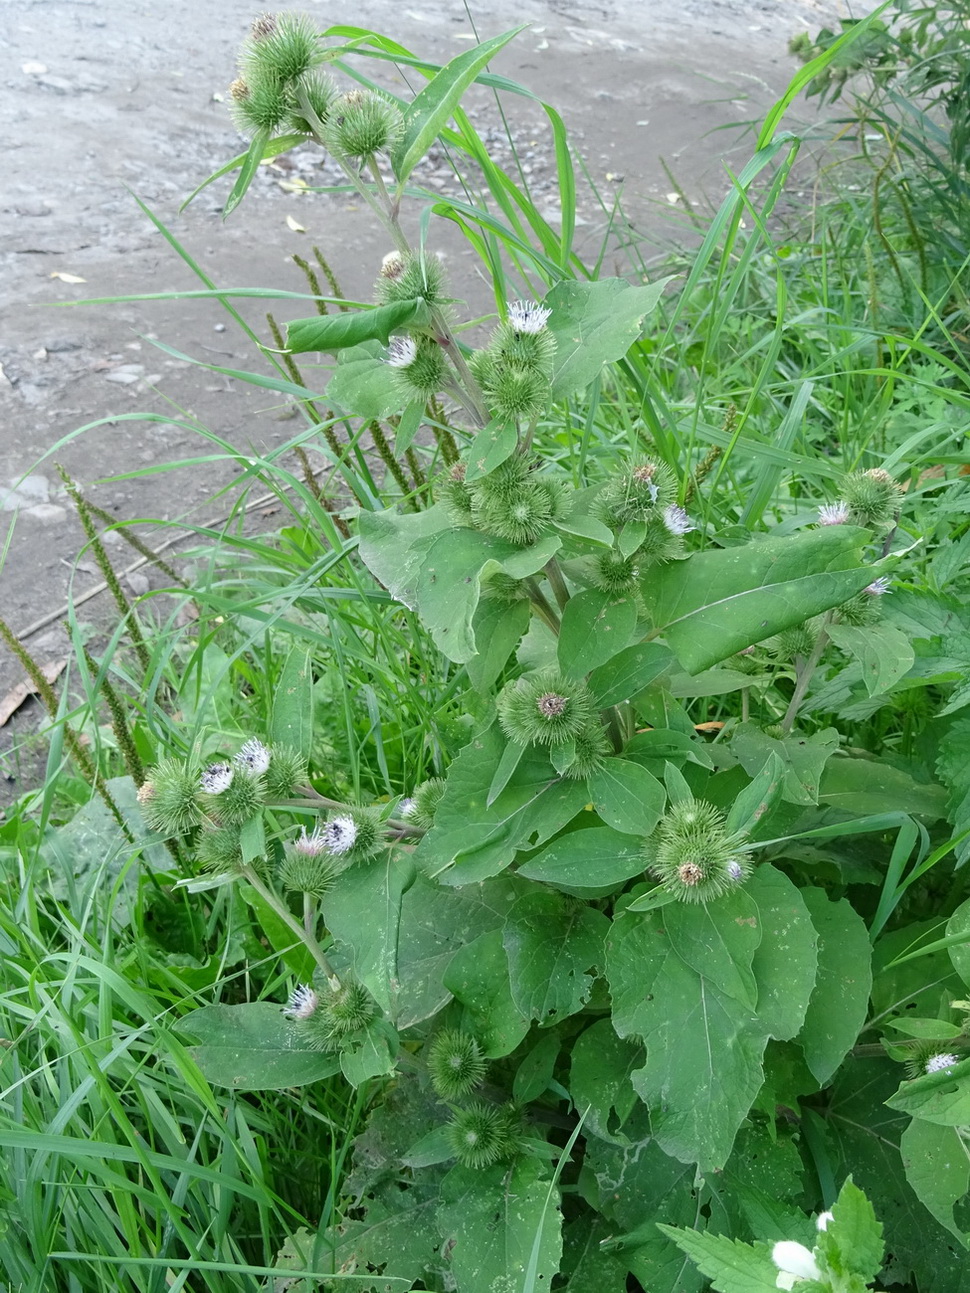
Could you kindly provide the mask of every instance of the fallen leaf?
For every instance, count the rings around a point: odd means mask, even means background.
[[[10,690],[0,701],[0,726],[5,725],[16,711],[26,700],[31,695],[36,694],[38,689],[32,680],[26,679]],[[41,672],[49,683],[54,683],[66,666],[68,658],[63,658],[41,666]]]
[[[50,278],[55,278],[67,283],[78,284],[87,282],[85,278],[65,272],[59,271],[55,271],[50,274]]]
[[[291,231],[295,232],[306,233],[306,228],[293,217],[290,215],[286,215],[286,223]]]
[[[278,186],[282,191],[296,195],[303,195],[307,190],[307,185],[306,181],[298,177],[292,180],[277,180]]]

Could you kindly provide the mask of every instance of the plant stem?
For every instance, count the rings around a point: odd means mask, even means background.
[[[303,893],[303,922],[305,934],[309,938],[315,938],[316,914],[314,908],[314,900],[311,894]]]
[[[247,864],[242,867],[240,874],[256,891],[264,901],[294,934],[312,955],[318,966],[331,981],[337,978],[331,965],[315,937],[304,928],[299,921],[295,919],[281,899],[263,882],[254,868]]]
[[[536,415],[531,421],[525,435],[520,444],[518,450],[519,454],[524,457],[531,451],[534,436],[539,420],[539,415]]]
[[[560,631],[560,623],[557,615],[546,599],[534,577],[530,576],[523,581],[529,592],[530,600],[535,611],[557,638]]]
[[[460,379],[463,395],[462,401],[477,426],[484,428],[490,420],[479,385],[468,367],[460,348],[441,310],[433,306],[431,310],[431,325],[434,331],[436,342],[444,351]]]
[[[811,653],[797,671],[795,688],[781,726],[786,734],[790,732],[801,704],[804,699],[811,681],[828,641],[827,627],[831,622],[833,613],[829,612],[825,618]]]
[[[570,595],[560,566],[556,557],[552,557],[544,568],[548,580],[556,598],[560,611],[564,610],[570,599]]]

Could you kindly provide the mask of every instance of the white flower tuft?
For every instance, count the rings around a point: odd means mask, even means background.
[[[353,818],[345,815],[333,818],[320,829],[320,834],[328,851],[333,854],[345,854],[353,848],[357,835],[357,828]]]
[[[307,1020],[314,1014],[319,1004],[318,994],[308,985],[299,985],[292,993],[283,1011],[284,1015],[293,1020]]]
[[[823,1211],[816,1219],[816,1227],[820,1232],[827,1230],[828,1225],[834,1218],[834,1214],[830,1211]]]
[[[540,306],[530,302],[515,301],[508,303],[508,323],[515,332],[525,334],[537,334],[543,331],[552,312],[550,308]]]
[[[959,1062],[959,1057],[951,1053],[939,1053],[929,1057],[925,1064],[925,1072],[927,1075],[948,1070]]]
[[[233,769],[231,765],[225,762],[216,762],[207,766],[202,772],[200,778],[201,791],[211,795],[219,795],[229,788],[233,779]]]
[[[389,366],[400,369],[408,368],[417,359],[417,346],[412,338],[405,336],[395,336],[390,339],[388,362]]]
[[[850,505],[843,500],[837,502],[823,505],[818,509],[818,523],[823,526],[844,524],[848,521],[850,513]]]
[[[257,738],[249,738],[236,754],[233,760],[237,767],[241,768],[254,775],[260,775],[266,772],[270,765],[270,750]]]
[[[298,854],[308,857],[315,857],[329,850],[324,834],[319,827],[314,829],[309,835],[303,825],[300,837],[293,841],[292,848]]]
[[[690,522],[688,515],[684,509],[676,504],[672,504],[664,509],[663,516],[664,524],[670,533],[677,536],[681,536],[696,529]]]
[[[772,1249],[771,1258],[780,1273],[776,1280],[776,1288],[789,1289],[794,1287],[795,1279],[814,1280],[822,1280],[822,1274],[812,1252],[803,1245],[793,1241],[782,1241],[775,1244]]]
[[[415,811],[416,807],[416,800],[412,797],[407,797],[400,800],[398,807],[398,816],[404,819],[411,817]]]
[[[744,878],[745,872],[744,868],[740,862],[733,859],[727,863],[726,872],[729,878],[735,882],[739,882]]]
[[[399,279],[403,274],[405,267],[404,259],[399,251],[393,250],[383,257],[380,273],[382,277],[393,280]]]
[[[870,584],[863,590],[865,594],[872,596],[881,596],[891,592],[889,577],[883,576],[878,578]]]

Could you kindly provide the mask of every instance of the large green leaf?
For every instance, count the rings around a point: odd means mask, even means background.
[[[816,981],[817,967],[817,935],[800,891],[784,873],[767,864],[758,867],[746,886],[747,891],[757,904],[762,935],[752,964],[758,983],[758,1018],[768,1035],[779,1040],[789,1040],[797,1034],[804,1021]]]
[[[284,1017],[280,1005],[267,1002],[254,1002],[238,1005],[209,1005],[191,1012],[178,1022],[177,1029],[199,1043],[190,1047],[190,1053],[209,1083],[239,1090],[277,1090],[306,1085],[339,1072],[339,1058],[300,1045],[295,1029]]]
[[[449,768],[444,795],[436,810],[434,828],[424,837],[414,856],[419,867],[428,874],[440,876],[442,882],[455,886],[478,882],[499,873],[512,862],[518,849],[539,846],[561,829],[582,809],[588,796],[584,782],[557,779],[545,753],[531,748],[525,752],[501,793],[489,804],[488,793],[506,748],[504,737],[494,727],[466,746]]]
[[[402,186],[449,121],[467,89],[492,58],[525,27],[521,26],[469,48],[441,68],[413,99],[405,111],[403,132],[392,150],[392,164],[395,176]]]
[[[545,299],[545,304],[553,310],[548,326],[557,343],[552,384],[552,398],[558,400],[585,390],[600,373],[604,365],[621,359],[640,335],[642,321],[657,305],[669,278],[644,286],[633,286],[624,280],[614,278],[588,282],[564,280],[555,285]]]
[[[886,1103],[892,1108],[933,1123],[945,1126],[970,1126],[970,1057],[964,1057],[950,1068],[902,1083],[896,1093]]]
[[[496,929],[479,937],[462,948],[454,955],[443,977],[444,985],[465,1008],[465,1026],[476,1038],[487,1058],[496,1058],[512,1053],[528,1032],[531,1023],[518,1008],[512,996],[508,962],[501,931]]]
[[[449,1248],[451,1269],[459,1289],[477,1293],[509,1293],[521,1289],[536,1245],[538,1249],[535,1287],[549,1289],[559,1268],[562,1246],[558,1190],[552,1185],[547,1166],[535,1159],[519,1157],[510,1168],[500,1163],[480,1172],[457,1165],[442,1181],[439,1226]]]
[[[569,1089],[575,1108],[586,1111],[583,1131],[619,1145],[629,1143],[629,1138],[623,1134],[622,1128],[638,1100],[629,1076],[643,1061],[642,1048],[633,1042],[618,1037],[610,1019],[601,1019],[589,1026],[573,1043],[570,1065]]]
[[[615,757],[604,760],[598,769],[588,777],[589,794],[601,818],[615,830],[645,837],[651,834],[662,816],[666,799],[666,793],[662,784],[643,766],[630,760]]]
[[[570,832],[561,836],[518,869],[519,875],[563,890],[568,893],[609,893],[624,881],[642,873],[646,865],[641,843],[637,838],[605,826],[599,826]]]
[[[851,598],[893,563],[889,560],[862,567],[862,554],[869,532],[856,527],[831,526],[779,538],[752,541],[742,546],[696,553],[685,560],[649,569],[643,579],[643,595],[655,626],[654,635],[663,635],[686,670],[693,674],[709,667],[752,644],[828,610]]]
[[[597,589],[587,589],[571,597],[563,611],[557,649],[560,668],[567,677],[579,678],[606,662],[629,645],[636,627],[637,610],[634,598],[615,598]]]
[[[313,679],[310,651],[303,646],[292,646],[286,657],[273,694],[268,734],[271,741],[291,748],[307,758],[310,753],[313,734]]]
[[[970,1264],[965,1251],[922,1205],[907,1181],[898,1146],[909,1120],[887,1108],[884,1103],[899,1082],[899,1066],[888,1059],[877,1058],[844,1064],[829,1092],[824,1123],[809,1114],[824,1141],[837,1181],[851,1171],[855,1183],[865,1192],[885,1228],[886,1246],[891,1257],[878,1287],[888,1289],[908,1284],[928,1293],[970,1293]],[[939,1000],[939,986],[934,987],[933,1001]]]
[[[721,1168],[729,1156],[738,1129],[763,1083],[762,1059],[768,1035],[753,1012],[736,999],[721,992],[711,979],[688,966],[672,947],[661,911],[642,914],[625,912],[616,917],[607,940],[607,974],[610,984],[615,1028],[620,1036],[640,1036],[648,1050],[645,1066],[632,1075],[633,1084],[649,1108],[654,1136],[664,1152],[684,1162],[697,1162],[703,1172]]]
[[[401,412],[407,401],[406,393],[393,379],[393,370],[386,364],[382,343],[376,340],[369,340],[339,351],[336,367],[326,387],[327,400],[338,409],[365,419],[382,419]]]
[[[509,911],[503,937],[509,963],[513,999],[523,1015],[538,1020],[541,1025],[551,1025],[581,1009],[588,997],[595,977],[594,971],[603,965],[605,937],[610,926],[607,917],[586,904],[547,890],[537,890],[522,897]]]
[[[771,757],[776,755],[784,771],[780,792],[782,798],[786,802],[808,806],[818,803],[822,773],[829,759],[839,747],[840,741],[838,730],[831,728],[806,736],[795,734],[782,737],[771,736],[752,723],[743,723],[736,728],[731,739],[731,749],[749,776],[756,777]]]
[[[845,898],[832,902],[822,889],[806,886],[800,892],[819,937],[817,978],[799,1038],[809,1068],[822,1087],[828,1083],[857,1039],[866,1019],[872,982],[871,948],[865,924]]]
[[[965,1203],[970,1190],[970,1146],[966,1138],[966,1129],[952,1126],[937,1126],[915,1117],[901,1136],[900,1149],[907,1180],[927,1210],[966,1247],[970,1246],[970,1214]],[[954,1209],[962,1202],[962,1224],[957,1222]]]
[[[599,1217],[584,1213],[566,1225],[564,1232],[564,1245],[562,1271],[567,1281],[562,1287],[562,1293],[627,1293],[627,1265],[616,1255],[604,1250],[603,1245],[610,1237],[610,1227]]]
[[[771,1260],[770,1251],[766,1245],[748,1245],[724,1236],[693,1230],[681,1230],[662,1224],[659,1229],[690,1257],[702,1273],[712,1280],[714,1288],[720,1293],[776,1293],[778,1269]]]
[[[500,928],[507,912],[518,896],[522,886],[510,878],[500,877],[480,885],[469,885],[458,889],[446,888],[419,875],[403,895],[397,952],[397,975],[396,998],[398,1027],[404,1030],[433,1016],[450,1000],[451,994],[443,982],[443,976],[456,952],[483,933]]]
[[[947,937],[964,937],[966,941],[952,943],[948,950],[954,968],[966,986],[970,989],[970,899],[967,899],[957,907],[948,920],[945,932]]]
[[[841,624],[831,625],[828,631],[831,639],[840,649],[860,662],[863,681],[870,696],[890,690],[911,668],[915,659],[914,650],[909,640],[902,631],[888,624],[877,623],[863,627]]]
[[[882,1266],[885,1247],[883,1239],[883,1227],[876,1216],[872,1203],[850,1178],[845,1181],[831,1210],[833,1215],[826,1228],[817,1236],[817,1246],[820,1252],[820,1262],[838,1277],[845,1279],[854,1276],[861,1283],[867,1285],[875,1278]]]
[[[227,218],[242,200],[249,188],[270,143],[270,130],[264,126],[258,130],[240,164],[240,172],[223,207],[223,219]]]
[[[287,350],[294,354],[312,352],[336,352],[375,339],[387,344],[391,333],[403,330],[410,326],[422,326],[427,322],[428,312],[427,305],[422,298],[413,298],[363,310],[341,312],[331,315],[317,315],[287,323]]]
[[[466,669],[473,688],[486,695],[498,678],[509,658],[528,629],[531,615],[529,602],[522,600],[510,604],[486,597],[481,600],[475,610],[471,626],[479,652],[466,662]]]
[[[587,681],[599,706],[606,707],[631,699],[652,682],[673,663],[673,654],[660,643],[637,643],[620,651],[604,664],[594,669]]]
[[[397,1288],[396,1279],[404,1277],[407,1289],[434,1279],[440,1265],[440,1236],[437,1224],[437,1213],[440,1202],[437,1177],[427,1170],[415,1174],[396,1172],[393,1176],[387,1174],[368,1190],[351,1217],[344,1218],[325,1235],[328,1246],[322,1266],[337,1271],[372,1272],[369,1282],[350,1286],[365,1289],[369,1293],[382,1293],[386,1287]],[[300,1282],[294,1287],[308,1289],[312,1287],[342,1289],[342,1280],[311,1285]],[[281,1279],[275,1287],[286,1287]]]
[[[560,539],[550,534],[531,547],[523,548],[478,532],[453,526],[446,511],[438,505],[422,513],[402,515],[390,510],[360,514],[360,554],[369,568],[395,598],[417,612],[439,648],[455,663],[465,663],[479,651],[472,625],[483,574],[500,570],[519,580],[539,571],[560,546]]]
[[[876,759],[857,758],[829,760],[822,774],[819,797],[822,803],[854,816],[895,812],[911,814],[932,821],[945,817],[947,792],[937,783],[917,781],[906,771]]]
[[[397,997],[400,987],[397,961],[402,898],[407,872],[399,860],[386,854],[355,865],[342,872],[323,899],[323,910],[327,927],[336,941],[348,948],[356,975],[392,1020],[397,1018]],[[368,919],[360,919],[365,911]]]
[[[722,900],[709,905],[673,903],[665,913],[664,922],[673,949],[684,962],[723,993],[753,1012],[758,1004],[758,986],[752,966],[762,935],[759,920],[759,909],[754,900],[742,890],[728,895]]]

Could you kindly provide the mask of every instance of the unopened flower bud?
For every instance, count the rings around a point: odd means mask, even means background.
[[[565,678],[555,670],[544,670],[527,678],[521,678],[507,686],[500,694],[498,700],[499,723],[508,738],[522,745],[562,745],[576,738],[587,726],[593,713],[592,695],[585,683]]]
[[[740,851],[745,843],[744,834],[727,832],[724,816],[711,804],[703,800],[689,799],[670,805],[652,837],[645,843],[645,853],[651,871],[667,890],[683,901],[706,902],[716,900],[732,890],[751,870]]]
[[[388,99],[372,91],[353,90],[334,101],[326,124],[325,143],[336,156],[344,158],[366,159],[391,147],[403,130],[403,119],[399,108]]]
[[[428,1052],[428,1069],[435,1092],[444,1100],[454,1100],[466,1096],[484,1081],[487,1066],[479,1044],[472,1035],[456,1030],[446,1030],[439,1033],[430,1044]]]
[[[198,800],[199,774],[195,769],[181,760],[166,758],[148,771],[148,778],[138,792],[138,802],[148,827],[168,837],[184,835],[201,823],[203,816]]]

